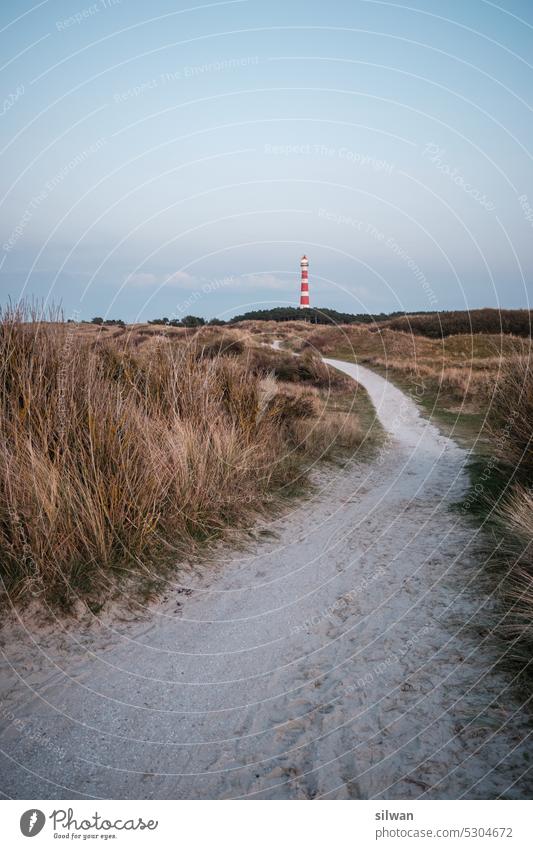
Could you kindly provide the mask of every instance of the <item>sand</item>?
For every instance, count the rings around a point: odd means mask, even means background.
[[[509,674],[495,667],[502,650],[485,626],[497,614],[485,578],[485,555],[490,543],[461,511],[449,509],[467,491],[466,453],[421,416],[415,404],[387,381],[362,367],[330,361],[366,386],[390,438],[371,463],[356,458],[344,467],[320,465],[314,474],[315,490],[282,517],[258,526],[245,549],[221,548],[212,565],[180,571],[164,600],[152,604],[140,620],[108,614],[91,622],[44,624],[30,611],[4,627],[2,638],[2,705],[0,711],[1,784],[3,794],[18,798],[364,798],[526,798],[531,795],[526,748],[527,720]]]

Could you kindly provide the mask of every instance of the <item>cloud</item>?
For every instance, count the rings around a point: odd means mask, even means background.
[[[157,281],[156,275],[152,273],[142,272],[137,272],[139,273],[134,273],[128,276],[126,280],[126,285],[132,285],[142,287],[148,286],[152,286],[156,285]]]
[[[246,274],[239,278],[235,278],[240,288],[244,288],[258,292],[264,290],[281,290],[286,291],[291,285],[291,281],[287,279],[282,279],[271,273],[263,274]],[[296,279],[296,288],[300,284]]]
[[[171,286],[175,288],[192,289],[198,286],[201,282],[195,277],[184,271],[177,271],[163,277],[161,282],[166,286]]]

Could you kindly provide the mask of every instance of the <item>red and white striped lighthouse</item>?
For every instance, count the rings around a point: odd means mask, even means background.
[[[301,259],[300,263],[301,271],[301,275],[300,308],[307,308],[310,306],[309,299],[308,266],[309,262],[305,254]]]

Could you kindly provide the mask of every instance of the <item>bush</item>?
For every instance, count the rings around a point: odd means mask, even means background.
[[[307,350],[300,356],[295,356],[291,353],[264,346],[262,347],[251,347],[247,349],[246,354],[248,368],[253,374],[261,376],[272,374],[279,380],[284,382],[309,384],[318,387],[339,389],[351,384],[350,379],[334,369],[329,369],[320,358]]]
[[[212,359],[227,356],[238,356],[243,353],[245,346],[242,340],[230,334],[219,335],[214,338],[203,340],[202,336],[195,340],[195,345],[198,358]]]
[[[200,317],[189,315],[181,319],[181,325],[184,327],[199,327],[205,325],[205,320]]]
[[[451,335],[484,333],[489,334],[512,334],[523,337],[531,337],[532,323],[530,310],[503,310],[486,308],[472,311],[453,311],[440,313],[407,315],[394,318],[383,324],[391,329],[427,336],[433,338],[443,338]]]

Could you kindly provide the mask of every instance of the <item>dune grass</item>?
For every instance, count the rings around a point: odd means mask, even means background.
[[[503,530],[506,554],[503,564],[509,576],[505,585],[505,601],[510,611],[506,625],[506,636],[515,640],[513,653],[517,661],[527,669],[527,688],[533,687],[533,670],[530,663],[533,652],[533,368],[533,360],[524,358],[505,364],[497,384],[488,418],[487,429],[495,456],[499,462],[500,474],[505,482],[505,489],[491,498],[490,502],[495,505],[495,514]]]
[[[5,589],[19,603],[39,595],[48,603],[69,606],[76,597],[104,600],[111,592],[122,591],[126,581],[151,580],[164,566],[194,554],[229,528],[247,525],[306,485],[311,467],[320,459],[353,454],[366,438],[354,408],[343,414],[328,409],[324,397],[338,390],[339,377],[309,355],[294,369],[284,353],[256,351],[240,330],[140,337],[131,331],[99,332],[64,323],[56,316],[46,322],[24,308],[4,310],[0,323],[0,480],[0,567]]]

